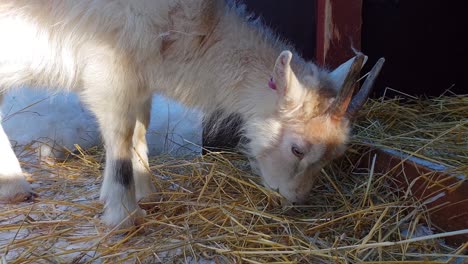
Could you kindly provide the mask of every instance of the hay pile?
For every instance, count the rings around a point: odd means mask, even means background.
[[[363,262],[420,263],[427,260],[433,263],[462,262],[468,259],[463,255],[468,244],[455,248],[445,245],[442,239],[452,233],[433,234],[423,201],[403,200],[397,196],[389,175],[373,173],[372,169],[355,169],[356,163],[362,155],[362,143],[371,140],[378,145],[390,147],[443,162],[452,168],[466,170],[467,149],[457,148],[458,144],[467,144],[467,124],[468,102],[466,97],[449,97],[441,103],[437,100],[418,100],[404,107],[395,100],[369,102],[356,128],[357,136],[346,155],[324,169],[316,189],[310,197],[311,205],[300,207],[281,207],[281,197],[258,184],[258,178],[252,175],[244,158],[233,153],[212,153],[203,157],[180,159],[163,156],[151,158],[151,169],[162,198],[159,202],[142,204],[148,213],[143,224],[136,228],[118,231],[108,229],[98,221],[103,206],[98,202],[103,156],[102,149],[95,148],[74,156],[65,162],[49,165],[22,164],[33,172],[33,186],[41,195],[35,204],[3,205],[0,214],[0,255],[4,263],[195,263],[353,263]],[[414,121],[414,116],[423,123],[426,117],[439,121],[432,126]],[[466,229],[457,233],[468,233]]]
[[[366,104],[359,122],[356,126],[358,133],[355,138],[356,143],[369,141],[378,146],[404,152],[413,156],[438,163],[451,168],[459,168],[468,176],[468,96],[442,96],[434,98],[401,98],[372,100]]]

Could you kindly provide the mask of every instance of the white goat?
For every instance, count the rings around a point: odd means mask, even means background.
[[[106,148],[106,162],[100,199],[106,204],[103,219],[107,225],[129,225],[144,212],[137,206],[137,201],[155,192],[147,168],[147,147],[145,135],[149,120],[152,93],[160,93],[209,114],[220,108],[226,113],[239,113],[246,122],[242,132],[250,140],[246,148],[262,177],[265,185],[278,191],[293,203],[305,200],[323,163],[343,153],[349,134],[349,118],[362,104],[383,62],[379,61],[361,90],[358,99],[349,104],[355,83],[365,57],[361,54],[336,71],[329,73],[302,59],[257,22],[250,22],[237,8],[216,0],[1,0],[0,8],[0,92],[5,92],[12,87],[30,86],[72,90],[80,94],[81,99],[97,117]],[[33,192],[24,178],[18,161],[3,130],[0,125],[0,197],[8,201],[28,200]]]

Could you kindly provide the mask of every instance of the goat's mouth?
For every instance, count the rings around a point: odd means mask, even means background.
[[[301,214],[306,212],[310,210],[311,206],[312,205],[310,200],[306,199],[299,201],[292,202],[284,198],[281,201],[281,206],[284,211],[285,214],[288,214],[293,215],[299,213]]]
[[[311,205],[311,201],[309,198],[310,193],[305,194],[307,195],[302,195],[294,194],[294,198],[292,197],[287,197],[288,195],[280,191],[280,187],[273,187],[268,184],[264,179],[261,184],[266,188],[277,194],[278,194],[278,201],[281,206],[282,207],[286,209],[296,208],[296,210],[300,210],[301,211],[305,210]]]

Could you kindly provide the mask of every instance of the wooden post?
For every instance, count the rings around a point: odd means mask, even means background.
[[[333,68],[339,65],[343,62],[354,56],[353,49],[360,51],[361,47],[362,2],[362,0],[316,0],[317,7],[316,52],[316,62],[320,65]]]

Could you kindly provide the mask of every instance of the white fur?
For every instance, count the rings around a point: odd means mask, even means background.
[[[123,187],[123,186],[112,181],[112,177],[105,175],[104,180],[102,184],[100,197],[100,201],[105,204],[105,210],[102,218],[105,223],[111,226],[116,226],[120,224],[123,226],[129,226],[133,224],[135,219],[145,215],[144,211],[137,205],[137,201],[135,190],[135,186],[131,186],[130,190]],[[112,166],[111,162],[106,162],[106,166]],[[112,168],[106,168],[106,171],[112,171]]]
[[[17,196],[22,195],[26,197],[31,195],[31,189],[30,185],[26,181],[21,169],[19,162],[16,157],[10,145],[8,138],[0,124],[0,191],[0,198],[5,198],[8,200],[17,198]],[[0,119],[1,122],[1,116]]]
[[[302,200],[313,187],[312,181],[320,166],[316,159],[326,159],[316,153],[314,145],[332,146],[335,154],[335,145],[345,145],[348,135],[348,122],[331,122],[328,116],[317,117],[332,99],[321,95],[321,89],[333,85],[327,73],[311,63],[307,63],[293,52],[285,51],[290,48],[275,37],[259,23],[247,23],[246,18],[239,16],[238,10],[225,6],[224,1],[217,0],[2,0],[0,6],[0,91],[19,86],[39,86],[76,91],[87,106],[96,115],[106,147],[106,163],[101,198],[105,204],[104,222],[114,226],[137,208],[136,200],[154,190],[141,190],[150,182],[149,174],[142,169],[147,162],[146,143],[141,136],[147,128],[146,117],[149,113],[148,103],[153,93],[159,93],[209,114],[220,108],[226,113],[239,113],[245,121],[244,133],[251,141],[246,150],[257,161],[265,183],[278,190],[291,201]],[[134,178],[122,178],[120,164],[133,159]],[[305,156],[301,161],[293,158],[290,142],[304,144]],[[268,81],[272,76],[279,86],[276,92],[268,87]],[[320,132],[311,133],[310,124],[320,127]],[[12,151],[8,146],[2,146],[1,152]],[[140,158],[135,157],[133,149],[137,150]],[[286,131],[294,131],[294,138]],[[133,223],[133,216],[125,224]]]

